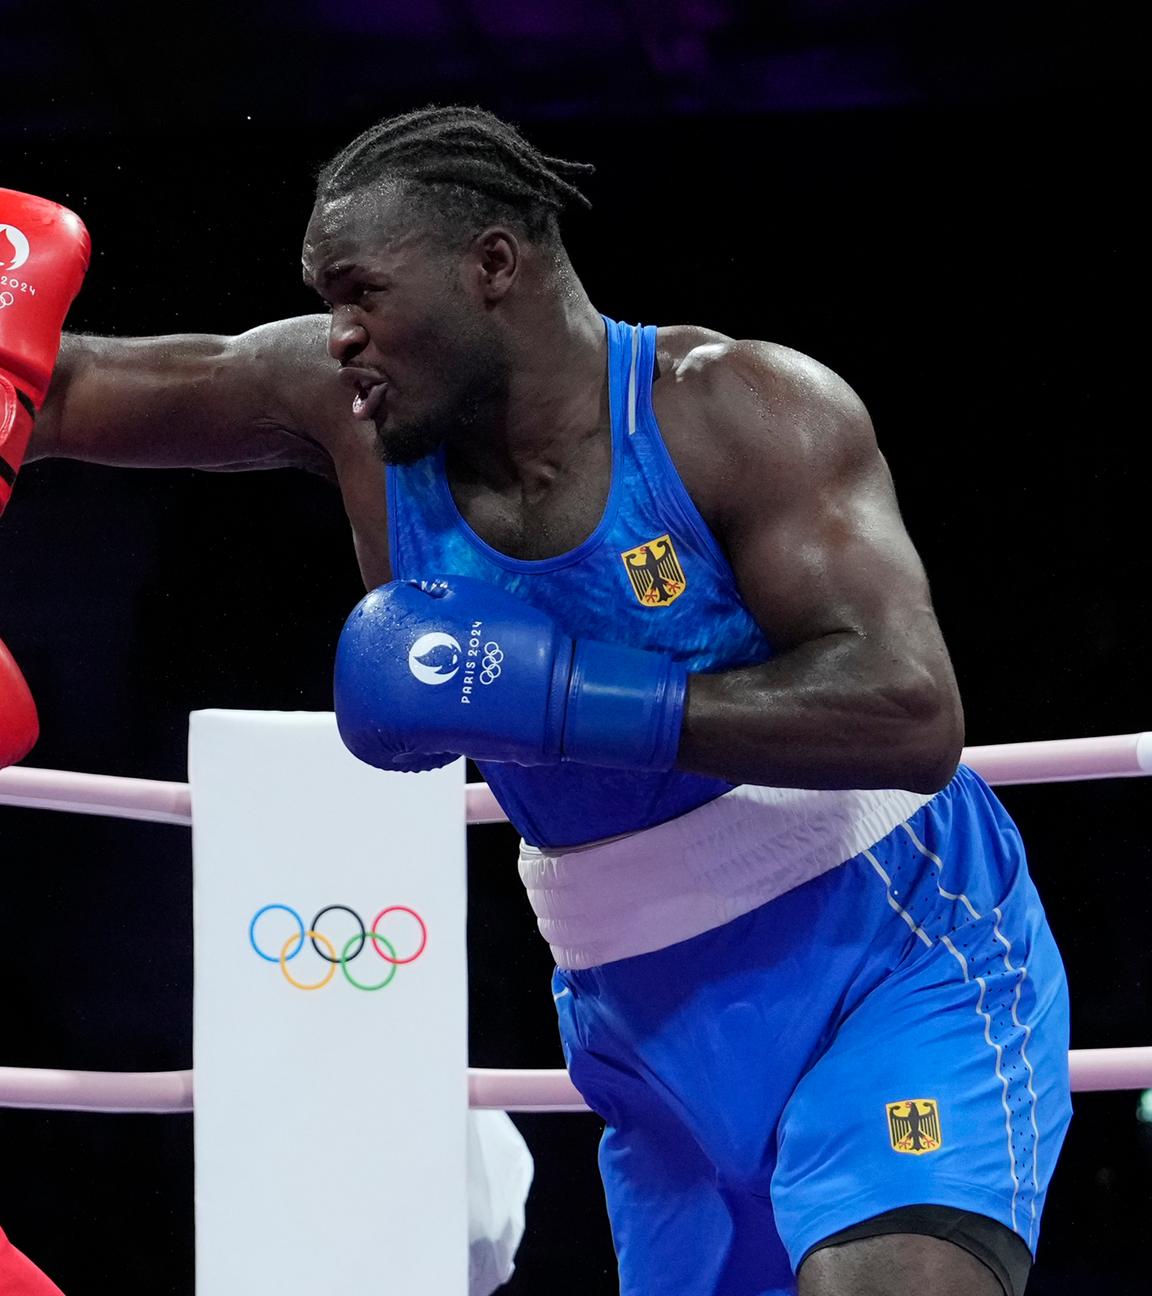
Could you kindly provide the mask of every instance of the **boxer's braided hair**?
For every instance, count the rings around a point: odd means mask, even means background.
[[[452,239],[467,238],[492,220],[519,223],[533,239],[543,242],[559,242],[558,217],[568,205],[591,205],[576,183],[594,171],[592,166],[549,157],[530,145],[514,127],[482,109],[467,107],[431,107],[385,119],[359,136],[322,167],[317,178],[317,201],[339,199],[357,191],[397,180]]]

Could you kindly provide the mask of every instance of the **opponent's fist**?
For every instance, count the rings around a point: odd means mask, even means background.
[[[341,736],[350,750],[365,762],[387,769],[413,768],[419,756],[458,753],[477,759],[535,765],[568,760],[652,770],[670,769],[678,746],[686,686],[686,668],[665,654],[571,638],[558,629],[550,616],[497,587],[466,577],[443,577],[420,582],[393,582],[370,593],[353,611],[340,637],[335,669],[335,708]]]
[[[90,239],[82,222],[74,213],[48,200],[0,188],[0,374],[6,374],[16,388],[38,409],[44,400],[59,347],[64,319],[87,270],[90,257]]]
[[[28,754],[39,736],[38,719],[34,701],[22,674],[4,644],[0,640],[0,769],[15,763]]]
[[[44,399],[60,345],[63,320],[89,265],[90,245],[86,229],[72,212],[46,200],[0,188],[0,514],[6,506],[32,432],[34,414]]]

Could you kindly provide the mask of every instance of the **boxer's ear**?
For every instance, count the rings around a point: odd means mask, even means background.
[[[523,255],[521,245],[515,234],[505,226],[491,226],[480,232],[472,242],[470,250],[476,269],[476,281],[483,299],[489,303],[499,302],[507,294],[519,272]]]

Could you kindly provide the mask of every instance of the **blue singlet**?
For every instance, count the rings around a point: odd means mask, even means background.
[[[589,537],[573,551],[537,562],[507,557],[484,542],[460,515],[449,489],[442,454],[388,470],[391,558],[396,579],[420,579],[432,574],[468,575],[504,588],[552,616],[568,635],[671,653],[694,673],[730,669],[770,658],[772,650],[738,592],[731,568],[688,494],[665,448],[650,400],[657,329],[606,320],[613,451],[611,488],[601,520]],[[639,830],[676,817],[732,789],[731,783],[681,772],[645,773],[575,764],[530,767],[486,762],[480,766],[509,818],[529,843],[539,846],[572,845]]]

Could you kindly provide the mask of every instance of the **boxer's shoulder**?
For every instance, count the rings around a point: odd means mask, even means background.
[[[339,369],[327,354],[326,346],[328,319],[326,315],[307,315],[267,323],[227,339],[227,358],[262,390],[272,403],[283,403],[310,413],[314,422],[327,426],[339,424],[338,415],[349,413],[337,375]]]
[[[336,369],[326,350],[328,319],[327,315],[314,313],[279,320],[262,324],[236,336],[235,343],[254,361],[275,365],[302,365],[319,371]]]
[[[350,394],[339,378],[339,367],[327,352],[330,318],[323,314],[312,314],[265,324],[229,339],[230,354],[263,393],[266,419],[313,440],[338,464],[349,458],[359,461],[374,459],[374,425],[352,418]]]
[[[694,498],[710,521],[723,512],[738,481],[750,483],[793,478],[796,473],[834,464],[843,458],[876,455],[874,435],[864,405],[847,382],[824,364],[790,347],[762,340],[736,339],[691,326],[677,326],[659,331],[657,353],[659,376],[653,387],[653,404],[666,443]]]
[[[656,398],[684,405],[687,409],[707,415],[711,421],[722,420],[726,414],[742,415],[748,402],[755,402],[765,416],[772,407],[787,413],[806,408],[816,413],[857,412],[861,403],[847,383],[830,368],[806,354],[778,343],[753,339],[734,339],[713,331],[692,326],[673,326],[659,329],[657,345],[658,378]]]

